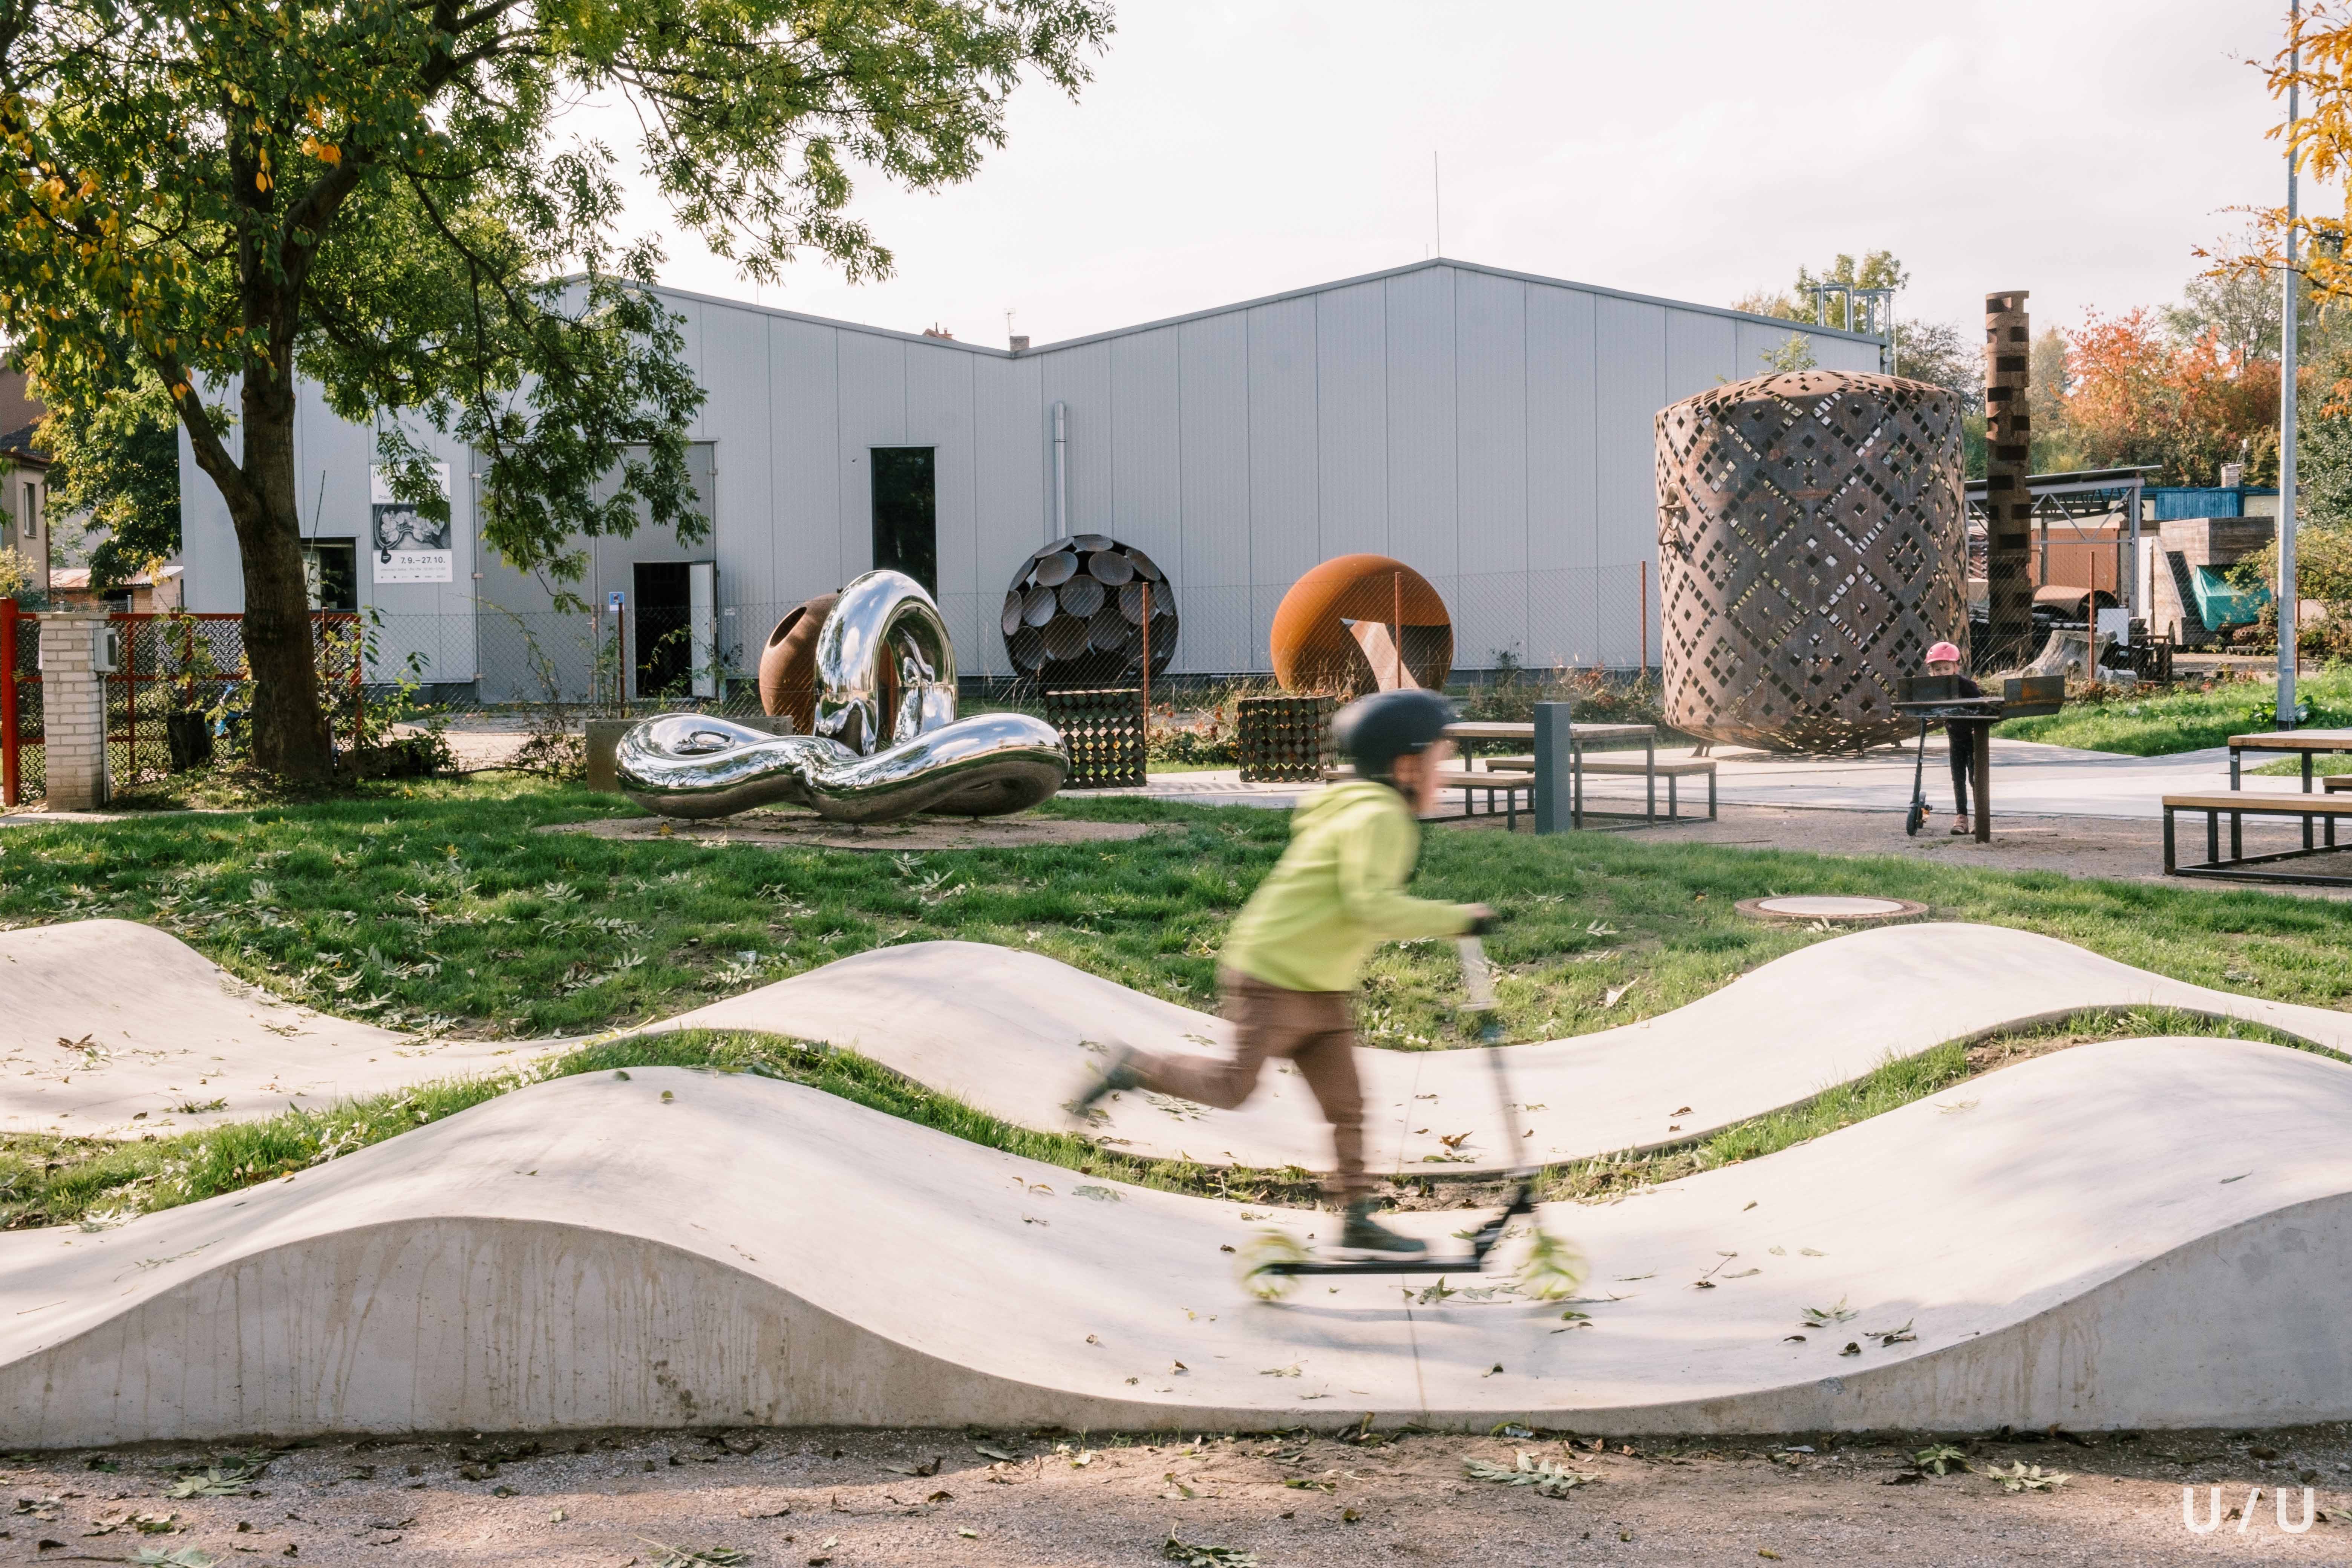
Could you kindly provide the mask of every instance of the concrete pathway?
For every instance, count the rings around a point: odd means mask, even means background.
[[[2162,1005],[2262,1023],[2352,1053],[2352,1014],[2234,995],[2152,974],[2038,934],[1970,924],[1916,924],[1863,931],[1786,954],[1675,1012],[1593,1035],[1504,1047],[1518,1122],[1529,1135],[1515,1140],[1505,1129],[1487,1052],[1360,1050],[1373,1168],[1393,1173],[1470,1173],[1685,1142],[1790,1104],[1946,1041],[2093,1008]],[[471,1072],[517,1067],[574,1042],[418,1041],[278,1002],[238,982],[173,936],[131,921],[96,921],[0,933],[0,982],[12,1004],[0,1020],[0,1130],[128,1137],[264,1116]],[[963,942],[877,948],[654,1026],[750,1029],[844,1046],[1020,1126],[1069,1126],[1066,1104],[1099,1068],[1113,1041],[1171,1052],[1224,1049],[1223,1022],[1031,953]],[[1276,1063],[1250,1104],[1232,1112],[1139,1092],[1105,1101],[1092,1132],[1108,1145],[1139,1155],[1264,1167],[1326,1167],[1328,1142],[1301,1079]]]
[[[1992,744],[1992,796],[1995,813],[2134,818],[2160,818],[2163,795],[2225,790],[2228,786],[2227,747],[2155,757],[2136,757],[1996,738]],[[1718,798],[1722,803],[1902,813],[1913,798],[1914,750],[1881,748],[1861,757],[1817,757],[1733,750],[1717,754]],[[1139,790],[1087,794],[1129,794],[1208,805],[1245,805],[1286,810],[1320,785],[1244,784],[1237,769],[1158,775]],[[1949,816],[1952,804],[1948,752],[1938,735],[1931,738],[1924,769],[1927,797],[1940,819]],[[1643,780],[1612,777],[1589,781],[1586,799],[1620,810],[1644,799]],[[2254,794],[2299,793],[2299,779],[2247,774],[2242,787]],[[1684,810],[1705,812],[1705,781],[1684,780]],[[1449,795],[1438,816],[1460,813],[1459,794]],[[1660,760],[1692,756],[1685,747],[1659,751]],[[1665,789],[1661,780],[1657,809],[1665,809]],[[1612,751],[1612,761],[1641,755]]]
[[[2168,1039],[2095,1045],[2033,1060],[1779,1154],[1687,1179],[1606,1208],[1549,1207],[1540,1223],[1584,1246],[1595,1273],[1570,1317],[1464,1275],[1425,1293],[1386,1278],[1310,1284],[1286,1304],[1256,1303],[1233,1279],[1234,1248],[1273,1220],[1303,1236],[1331,1222],[1098,1182],[979,1147],[795,1085],[666,1068],[574,1078],[532,1087],[293,1177],[91,1234],[54,1230],[0,1236],[0,1428],[23,1447],[319,1434],[819,1425],[1205,1429],[1402,1421],[1482,1431],[1507,1418],[1593,1432],[2258,1426],[2352,1416],[2352,1327],[2340,1304],[2352,1254],[2352,1068],[2246,1042]],[[1442,1247],[1462,1214],[1403,1216]]]
[[[1503,1048],[1522,1138],[1506,1132],[1486,1052],[1472,1049],[1411,1052],[1358,1048],[1366,1093],[1368,1160],[1376,1171],[1464,1174],[1682,1142],[1790,1105],[1940,1043],[2095,1008],[2158,1005],[2256,1022],[2352,1054],[2352,1013],[2253,999],[2167,979],[2042,935],[1981,924],[1932,923],[1884,927],[1828,940],[1775,960],[1676,1011],[1609,1031]],[[877,949],[698,1010],[660,1026],[757,1029],[847,1047],[1019,1126],[1068,1126],[1065,1103],[1097,1072],[1114,1041],[1167,1053],[1223,1049],[1231,1033],[1223,1021],[1031,953],[965,942],[921,942]],[[1302,1079],[1286,1064],[1271,1066],[1252,1101],[1231,1112],[1145,1092],[1104,1100],[1091,1134],[1128,1153],[1260,1167],[1328,1168],[1329,1141]]]
[[[511,1068],[571,1043],[422,1039],[287,1004],[239,980],[171,934],[131,921],[92,920],[0,932],[0,1131],[131,1138],[274,1115],[295,1104],[316,1110],[337,1100],[472,1072]]]

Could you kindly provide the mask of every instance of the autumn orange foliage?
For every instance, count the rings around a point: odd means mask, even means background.
[[[2186,345],[2172,342],[2145,308],[2117,317],[2091,313],[2082,328],[2068,332],[2070,382],[2065,417],[2083,461],[2092,467],[2160,464],[2158,484],[2206,485],[2217,484],[2220,464],[2247,457],[2256,468],[2274,447],[2279,399],[2279,364],[2272,359],[2246,359],[2223,348],[2210,331]]]

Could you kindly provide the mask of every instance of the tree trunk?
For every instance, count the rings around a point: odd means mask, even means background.
[[[257,369],[245,377],[242,398],[244,495],[228,498],[241,555],[245,596],[242,644],[255,687],[250,721],[254,761],[264,770],[293,782],[317,782],[331,775],[333,760],[330,730],[322,707],[300,537],[293,437],[295,395],[293,375],[268,376]]]

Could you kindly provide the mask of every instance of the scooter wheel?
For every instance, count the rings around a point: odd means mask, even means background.
[[[1270,1271],[1273,1265],[1304,1263],[1308,1255],[1306,1247],[1294,1237],[1279,1230],[1266,1229],[1244,1246],[1236,1258],[1237,1274],[1243,1288],[1264,1301],[1277,1301],[1297,1289],[1298,1276]]]
[[[1921,831],[1928,815],[1927,808],[1916,801],[1909,808],[1906,816],[1906,836],[1915,837]]]

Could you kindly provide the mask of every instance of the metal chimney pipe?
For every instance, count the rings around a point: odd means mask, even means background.
[[[1055,538],[1068,538],[1067,439],[1067,412],[1066,403],[1058,400],[1052,405],[1052,424]]]

